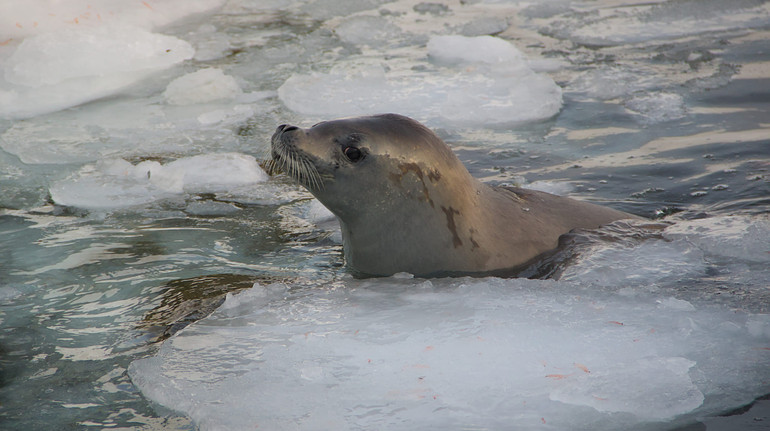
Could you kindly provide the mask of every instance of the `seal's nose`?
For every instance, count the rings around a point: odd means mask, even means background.
[[[280,133],[292,131],[298,129],[298,127],[285,124],[279,125],[276,131],[276,133]]]

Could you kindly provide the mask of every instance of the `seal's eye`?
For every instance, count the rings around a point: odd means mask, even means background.
[[[343,154],[352,162],[357,162],[363,158],[363,154],[361,150],[359,148],[351,146],[350,146],[343,148]]]

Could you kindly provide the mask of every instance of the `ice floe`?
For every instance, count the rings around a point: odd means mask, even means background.
[[[147,204],[162,199],[180,195],[184,193],[211,193],[225,191],[232,187],[254,184],[265,181],[268,177],[252,156],[234,153],[216,153],[183,158],[164,164],[150,160],[134,164],[122,159],[110,159],[87,165],[71,177],[54,183],[50,188],[50,194],[53,201],[60,205],[89,209],[106,210]],[[207,208],[199,208],[203,212]]]
[[[452,126],[481,126],[498,127],[547,119],[559,112],[562,104],[562,90],[549,76],[536,73],[530,68],[525,57],[507,41],[491,37],[437,36],[429,41],[426,55],[438,64],[425,63],[423,72],[418,71],[407,76],[391,71],[379,62],[349,60],[336,65],[328,72],[297,73],[291,76],[277,91],[281,101],[290,109],[306,115],[329,118],[388,112],[397,112],[419,118],[433,125]]]

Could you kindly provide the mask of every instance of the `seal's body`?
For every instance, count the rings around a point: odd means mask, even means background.
[[[347,266],[359,274],[383,276],[405,271],[420,276],[503,273],[523,265],[540,255],[556,248],[560,236],[576,228],[595,228],[616,220],[637,217],[613,209],[532,190],[489,186],[473,178],[447,145],[431,131],[416,121],[399,115],[383,115],[323,122],[308,129],[280,125],[272,139],[273,161],[307,188],[339,219]]]

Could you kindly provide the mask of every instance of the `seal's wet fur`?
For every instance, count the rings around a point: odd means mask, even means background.
[[[307,188],[339,219],[347,265],[358,274],[383,276],[405,271],[420,276],[507,273],[556,248],[560,236],[577,228],[595,228],[616,220],[637,217],[613,209],[533,190],[489,186],[473,178],[447,145],[429,129],[413,120],[396,113],[323,122],[307,129],[285,125],[279,126],[272,138],[272,154],[274,163]]]

